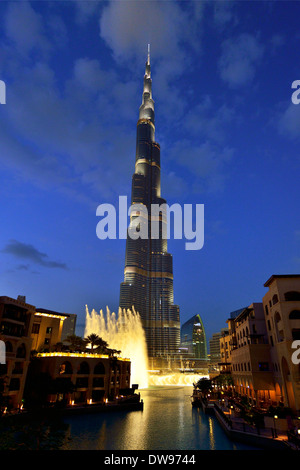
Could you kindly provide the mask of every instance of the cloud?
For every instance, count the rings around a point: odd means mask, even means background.
[[[3,253],[10,254],[17,258],[29,260],[35,263],[45,267],[50,268],[67,269],[66,264],[54,261],[48,259],[48,255],[37,250],[33,245],[20,242],[16,240],[10,240],[5,247],[1,252]],[[19,269],[28,269],[28,265],[19,265]]]
[[[234,149],[227,147],[221,148],[209,141],[202,142],[198,144],[187,140],[180,140],[170,150],[170,157],[179,165],[189,171],[193,182],[190,189],[195,193],[210,192],[217,192],[223,189],[226,177],[226,165],[232,160],[234,153]]]
[[[146,1],[134,1],[110,1],[103,10],[100,19],[100,35],[111,49],[116,61],[125,64],[136,74],[136,68],[141,66],[145,62],[147,51],[147,43],[151,43],[151,55],[154,65],[152,73],[155,84],[154,91],[155,99],[159,100],[162,112],[167,116],[172,116],[173,121],[184,114],[187,100],[180,94],[174,84],[175,79],[181,76],[192,63],[192,55],[194,51],[199,55],[201,51],[201,30],[204,5],[200,1],[182,3],[178,2]]]
[[[218,2],[212,2],[212,4],[214,8],[214,20],[216,25],[220,30],[228,26],[226,25],[234,19],[236,20],[233,11],[234,3],[232,2],[220,2],[216,1]]]
[[[230,87],[238,87],[246,85],[252,81],[255,75],[257,66],[263,58],[264,52],[264,46],[261,44],[256,36],[247,33],[243,33],[236,37],[225,40],[222,44],[222,53],[219,62],[219,69],[221,77]]]
[[[43,50],[45,52],[51,50],[51,44],[45,37],[43,24],[42,20],[42,16],[37,13],[31,6],[29,2],[14,2],[9,4],[4,21],[4,27],[7,39],[14,44],[17,52],[24,56],[28,55],[31,50]]]
[[[200,102],[186,113],[184,123],[185,129],[194,136],[202,135],[205,139],[209,139],[215,142],[223,142],[227,134],[226,132],[229,126],[233,124],[233,122],[239,120],[235,109],[229,106],[225,103],[218,107],[209,95],[205,95]]]
[[[296,105],[291,102],[282,112],[278,117],[277,122],[277,126],[280,134],[292,139],[298,139],[300,136],[300,105]]]

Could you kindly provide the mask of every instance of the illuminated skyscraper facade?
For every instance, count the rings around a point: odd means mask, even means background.
[[[195,358],[205,360],[207,360],[207,345],[205,332],[203,323],[201,318],[199,314],[197,314],[184,323],[181,328],[181,347],[187,349],[188,353],[193,354]]]
[[[154,238],[153,227],[150,222],[154,220],[153,214],[151,220],[151,204],[166,204],[165,199],[161,198],[160,163],[160,146],[155,140],[155,123],[154,102],[152,98],[152,85],[150,63],[150,53],[149,48],[144,79],[142,103],[139,109],[139,118],[137,124],[136,151],[135,171],[132,178],[132,186],[131,205],[137,204],[147,209],[148,215],[143,217],[141,224],[147,224],[148,232],[148,237],[134,239],[127,235],[124,280],[120,288],[120,308],[125,309],[134,309],[140,314],[146,337],[149,358],[165,358],[170,355],[177,352],[180,345],[180,330],[179,307],[173,303],[173,269],[172,256],[167,251],[167,240],[165,234],[166,215],[161,213],[156,218],[158,229],[158,237]],[[141,211],[131,212],[131,223],[137,216],[141,220]]]

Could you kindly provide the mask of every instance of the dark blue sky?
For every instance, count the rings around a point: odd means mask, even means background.
[[[85,323],[85,307],[117,310],[120,284],[123,279],[125,240],[99,240],[96,236],[96,207],[105,202],[116,204],[120,195],[130,195],[135,156],[135,134],[141,97],[147,44],[151,42],[151,59],[156,118],[156,139],[161,145],[162,195],[170,203],[205,204],[205,242],[203,250],[185,251],[185,240],[169,240],[168,249],[173,255],[175,303],[180,304],[182,324],[194,314],[201,314],[208,336],[224,327],[231,311],[261,300],[266,290],[262,285],[273,274],[299,273],[300,266],[299,176],[300,172],[300,107],[291,103],[292,81],[300,79],[300,3],[284,1],[194,2],[121,1],[95,2],[56,1],[8,2],[0,3],[0,77],[7,85],[7,104],[0,106],[1,211],[0,256],[1,281],[0,294],[9,296],[26,295],[28,302],[41,307],[78,314],[78,325]]]

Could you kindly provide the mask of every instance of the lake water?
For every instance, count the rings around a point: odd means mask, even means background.
[[[192,407],[191,402],[192,387],[155,387],[140,391],[144,404],[144,411],[128,411],[71,416],[43,420],[39,417],[24,423],[9,422],[4,420],[0,421],[0,450],[33,450],[37,449],[48,450],[91,450],[123,451],[127,450],[149,451],[158,450],[162,451],[173,450],[248,450],[254,448],[239,443],[235,443],[229,440],[215,417],[204,414],[202,410]]]
[[[251,447],[230,441],[220,426],[215,417],[207,415],[198,409],[192,407],[191,402],[192,387],[173,388],[161,387],[140,391],[144,404],[144,410],[131,412],[117,412],[109,414],[78,416],[69,417],[64,421],[68,426],[65,443],[59,448],[63,449],[108,450],[218,450],[251,449]]]

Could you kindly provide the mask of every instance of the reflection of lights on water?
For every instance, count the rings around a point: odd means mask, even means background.
[[[213,427],[213,421],[211,417],[209,417],[209,432],[210,446],[211,450],[214,450],[215,448],[215,441]]]
[[[192,373],[187,374],[176,372],[162,375],[149,374],[149,385],[160,386],[166,386],[164,385],[173,386],[188,386],[190,387],[202,377],[208,378],[208,376],[201,376],[198,374],[190,374]]]

